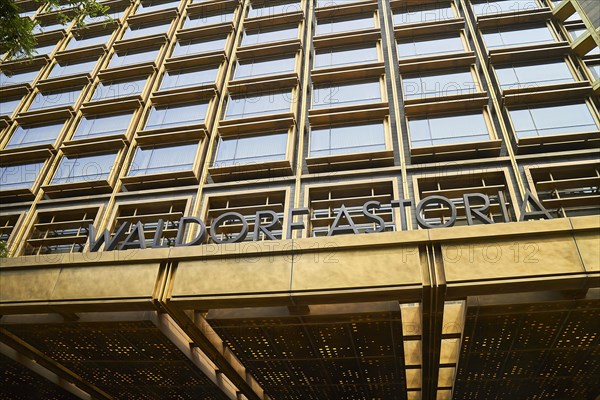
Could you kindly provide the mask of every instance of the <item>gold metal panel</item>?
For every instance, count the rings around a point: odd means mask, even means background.
[[[583,233],[575,233],[574,236],[585,270],[589,272],[600,273],[600,238],[596,232],[587,232]]]
[[[275,255],[269,252],[252,254],[244,251],[245,245],[234,244],[227,246],[207,245],[206,249],[220,249],[223,253],[223,258],[207,258],[191,261],[183,261],[179,263],[174,278],[174,285],[170,297],[175,300],[178,296],[228,294],[242,294],[288,291],[290,286],[291,262],[291,256],[281,255]],[[227,252],[231,253],[235,247],[240,254],[233,257],[227,257]],[[259,247],[250,244],[247,248],[252,249]]]
[[[45,300],[49,299],[51,295],[56,282],[61,272],[61,268],[45,268],[47,269],[29,270],[5,269],[1,271],[0,286],[0,299],[1,303]]]
[[[159,267],[159,263],[150,263],[146,264],[132,264],[86,267],[63,268],[51,296],[51,300],[88,299],[131,298],[152,298]]]
[[[445,273],[448,282],[455,281],[483,280],[514,277],[535,276],[584,272],[574,239],[569,235],[553,236],[544,236],[540,235],[520,238],[497,239],[493,241],[478,239],[456,244],[442,245]]]

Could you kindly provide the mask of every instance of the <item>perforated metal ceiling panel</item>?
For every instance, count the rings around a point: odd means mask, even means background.
[[[221,338],[227,343],[274,400],[370,399],[406,399],[406,388],[400,312],[359,313],[350,315],[328,315],[268,318],[208,319]]]
[[[146,320],[138,322],[104,322],[12,325],[4,327],[50,357],[117,399],[136,400],[146,399],[151,400],[182,399],[224,400],[228,398],[154,325]]]
[[[35,373],[24,366],[8,357],[0,354],[0,399],[5,400],[30,400],[34,399],[55,400],[76,400],[79,398]]]
[[[458,367],[454,398],[467,400],[484,399],[582,399],[595,400],[600,393],[600,301],[583,300],[555,303],[502,306],[472,307],[468,309],[465,332]]]

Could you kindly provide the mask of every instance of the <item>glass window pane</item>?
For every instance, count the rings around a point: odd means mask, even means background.
[[[265,27],[257,29],[244,31],[244,34],[242,39],[241,46],[253,45],[271,42],[274,42],[295,39],[298,37],[298,26],[288,27],[274,26],[276,27]]]
[[[553,42],[554,38],[547,26],[533,27],[528,27],[519,29],[501,28],[495,31],[485,32],[483,34],[484,41],[488,49],[503,48],[503,47],[518,46],[529,44]]]
[[[262,136],[255,136],[228,138],[222,139],[220,141],[215,162],[215,166],[220,167],[244,164],[281,160],[285,159],[287,144],[287,133],[279,133]]]
[[[128,176],[136,176],[148,174],[153,174],[186,170],[192,170],[198,144],[186,144],[184,145],[177,145],[147,148],[138,148],[131,167]]]
[[[20,84],[27,84],[32,82],[36,78],[39,73],[38,69],[33,70],[24,72],[20,71],[16,73],[12,74],[8,71],[4,71],[0,73],[0,86],[4,86]]]
[[[381,90],[379,80],[371,82],[366,82],[343,84],[334,84],[325,86],[317,86],[313,91],[312,104],[314,108],[332,107],[346,105],[381,102]]]
[[[204,13],[193,15],[188,15],[184,24],[183,28],[186,29],[194,28],[216,24],[224,23],[232,21],[233,16],[233,12],[229,12],[225,13],[212,14]]]
[[[311,129],[310,144],[310,157],[320,157],[341,154],[378,151],[385,150],[385,136],[383,122],[375,123],[360,124],[349,126],[336,126],[321,128]]]
[[[499,1],[486,1],[474,3],[472,5],[475,15],[480,16],[487,15],[510,12],[520,12],[539,8],[538,3],[534,0],[503,0]]]
[[[115,53],[113,56],[109,65],[109,68],[113,68],[118,67],[140,63],[151,62],[155,60],[158,54],[158,49],[144,49],[136,51],[131,51],[120,53]]]
[[[169,29],[169,23],[166,23],[163,21],[145,24],[135,25],[129,26],[121,40],[125,40],[139,37],[152,35],[157,34],[166,34]]]
[[[588,106],[584,103],[539,107],[533,107],[508,110],[516,133],[519,138],[535,136],[542,136],[588,132],[593,132],[598,131],[598,127]]]
[[[145,1],[140,4],[136,11],[135,15],[146,13],[172,8],[176,8],[179,4],[179,0],[174,1],[170,0],[164,1]]]
[[[373,16],[369,15],[367,16],[364,15],[360,16],[354,16],[346,18],[326,19],[317,21],[316,35],[322,35],[365,29],[374,28],[375,24]]]
[[[155,129],[180,126],[202,123],[204,120],[206,112],[208,107],[208,103],[201,103],[197,104],[174,105],[153,107],[150,112],[145,128],[146,129]]]
[[[355,64],[360,63],[374,61],[378,60],[376,47],[373,44],[372,46],[358,47],[353,47],[349,46],[345,47],[339,47],[321,50],[317,50],[315,56],[315,68]]]
[[[248,11],[247,18],[268,17],[271,17],[287,13],[302,11],[300,2],[294,1],[288,1],[283,3],[279,2],[267,2],[253,1],[255,2],[250,2]]]
[[[574,82],[574,78],[568,66],[564,61],[530,65],[514,65],[497,68],[496,71],[499,82],[503,90],[510,89],[532,87],[568,82]]]
[[[112,114],[96,116],[87,116],[82,118],[74,134],[73,139],[83,139],[91,137],[125,133],[133,115],[130,111],[129,113],[117,114]]]
[[[54,78],[71,75],[78,74],[90,73],[93,69],[98,60],[96,59],[92,59],[94,60],[71,62],[64,62],[63,64],[57,63],[53,68],[50,74],[49,73],[49,78]]]
[[[190,40],[180,41],[177,42],[172,55],[173,57],[189,55],[215,51],[224,50],[226,41],[226,38],[218,37],[211,38],[206,38],[194,40]]]
[[[433,37],[417,38],[410,41],[398,42],[398,52],[399,58],[407,58],[427,55],[448,53],[461,52],[465,51],[463,43],[459,35],[452,37]]]
[[[408,124],[411,140],[412,147],[420,147],[460,143],[489,140],[490,138],[483,114],[481,113],[474,113],[472,114],[409,119]]]
[[[65,156],[62,158],[58,168],[51,182],[53,184],[59,184],[77,182],[100,180],[107,179],[116,159],[117,153],[107,153],[107,154],[80,156]]]
[[[278,58],[274,59],[270,58],[264,59],[257,59],[243,60],[239,61],[235,73],[235,79],[239,79],[288,72],[292,72],[295,67],[295,57],[289,57],[287,58]]]
[[[395,25],[418,23],[431,22],[455,18],[454,12],[453,11],[449,4],[443,6],[440,4],[426,4],[424,5],[420,5],[405,7],[394,13],[393,20]]]
[[[146,83],[147,77],[142,79],[119,81],[100,82],[95,91],[91,101],[96,101],[110,99],[117,99],[138,94],[142,92]]]
[[[434,75],[424,75],[420,76],[403,78],[402,82],[405,98],[409,99],[416,98],[425,98],[445,96],[475,93],[479,91],[479,85],[474,81],[473,76],[469,70],[462,72],[458,72]]]
[[[230,97],[228,103],[226,115],[226,119],[235,118],[241,118],[253,116],[257,116],[285,112],[289,112],[292,100],[290,91],[276,92],[252,94],[244,96],[234,97]]]
[[[216,82],[218,68],[209,68],[211,69],[192,70],[188,70],[166,71],[160,86],[160,90],[198,85]]]
[[[42,162],[33,163],[0,166],[0,190],[5,190],[24,189],[31,188],[42,168],[44,163]]]
[[[73,37],[69,42],[65,50],[70,50],[82,48],[91,46],[100,45],[106,44],[110,36],[106,35],[101,35],[97,36],[91,36]]]
[[[1,99],[0,106],[0,115],[11,115],[21,102],[22,98],[17,98],[15,99]]]
[[[54,143],[58,137],[64,125],[64,121],[60,123],[28,126],[23,126],[19,125],[11,137],[6,147],[7,148],[13,148],[36,145]]]
[[[29,111],[37,110],[47,108],[66,106],[73,105],[78,98],[82,90],[81,88],[76,90],[71,90],[56,92],[38,93],[31,104],[28,110]]]

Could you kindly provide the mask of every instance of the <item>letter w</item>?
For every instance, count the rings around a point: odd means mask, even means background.
[[[129,221],[124,221],[121,225],[111,240],[110,236],[110,232],[106,228],[97,238],[94,226],[91,223],[88,228],[89,240],[89,244],[90,252],[98,252],[103,243],[105,246],[104,251],[110,251],[114,250],[117,246],[122,237],[126,232],[129,227],[130,223]]]

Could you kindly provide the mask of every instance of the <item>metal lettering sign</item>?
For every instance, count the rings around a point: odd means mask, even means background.
[[[228,212],[216,217],[209,230],[201,219],[193,216],[181,217],[174,246],[190,246],[204,244],[209,235],[213,243],[221,244],[243,242],[252,234],[252,240],[258,241],[262,233],[267,240],[278,240],[271,231],[283,223],[287,224],[287,239],[291,239],[293,231],[306,229],[304,222],[294,220],[296,216],[308,215],[311,211],[307,208],[291,208],[285,221],[281,221],[277,213],[271,210],[257,211],[253,219],[255,223],[253,232],[249,232],[249,223],[244,216],[236,212]],[[143,224],[139,221],[133,225],[128,221],[121,224],[113,234],[107,230],[97,235],[94,225],[89,225],[89,250],[97,253],[104,245],[104,251],[133,249],[145,249],[147,246]],[[424,229],[431,229],[451,227],[457,222],[457,207],[449,198],[441,196],[428,196],[415,205],[415,217],[419,226]],[[490,207],[490,199],[485,193],[470,193],[463,196],[467,225],[473,225],[477,222],[485,224],[495,223],[487,214]],[[341,205],[338,210],[327,234],[329,236],[340,234],[360,234],[351,215],[345,205]],[[535,219],[552,219],[551,215],[531,193],[527,191],[520,209],[520,221]],[[374,228],[366,230],[365,233],[384,232],[384,220],[374,212],[383,206],[379,201],[372,200],[364,203],[362,207],[362,214],[365,219],[374,224]],[[424,210],[433,205],[441,205],[449,210],[450,216],[443,224],[433,223],[424,217]],[[411,199],[393,200],[390,205],[400,210],[400,221],[402,230],[407,230],[407,221],[410,216],[406,214],[406,207],[412,210],[414,203]],[[240,224],[240,231],[225,240],[218,234],[219,227],[228,222],[235,222]],[[151,248],[168,247],[161,244],[163,231],[163,221],[159,219],[152,243]],[[510,222],[509,213],[505,205],[503,192],[497,192],[500,203],[500,211],[504,222]],[[195,237],[188,241],[184,241],[188,229],[193,225],[197,226]],[[527,206],[532,210],[527,212]]]

